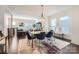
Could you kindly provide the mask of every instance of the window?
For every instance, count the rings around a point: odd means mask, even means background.
[[[69,17],[68,16],[64,16],[60,18],[60,25],[61,31],[65,34],[69,34]]]
[[[56,18],[55,18],[51,20],[51,29],[55,31],[56,27]]]

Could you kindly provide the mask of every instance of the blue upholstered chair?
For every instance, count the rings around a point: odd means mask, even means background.
[[[35,35],[38,40],[39,40],[39,45],[41,42],[41,41],[45,39],[45,32],[41,32],[41,33]]]
[[[53,35],[53,30],[52,30],[50,31],[46,34],[47,39],[48,37],[50,41],[50,39]]]

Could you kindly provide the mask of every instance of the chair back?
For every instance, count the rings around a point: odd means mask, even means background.
[[[32,39],[32,37],[29,32],[28,30],[26,33],[28,39]]]
[[[41,32],[41,33],[36,35],[36,38],[40,40],[46,39],[45,38],[45,32]]]
[[[52,30],[50,31],[46,34],[46,37],[52,37],[53,35],[53,31]]]

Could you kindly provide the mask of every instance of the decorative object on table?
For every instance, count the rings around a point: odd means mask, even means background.
[[[33,30],[36,30],[36,24],[33,24]]]
[[[22,22],[18,25],[20,26],[24,26],[24,23]]]
[[[33,25],[34,29],[36,26],[34,23]]]
[[[42,30],[42,24],[43,23],[40,22],[36,23],[37,30]]]

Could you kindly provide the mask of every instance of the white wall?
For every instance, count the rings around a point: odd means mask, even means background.
[[[67,38],[71,39],[71,42],[75,44],[78,44],[79,46],[79,7],[77,6],[72,6],[70,9],[62,11],[59,13],[55,14],[51,16],[51,20],[53,18],[57,18],[57,20],[59,20],[60,17],[65,16],[69,16],[69,37]],[[50,20],[49,19],[49,21],[50,21]],[[58,22],[59,22],[60,21],[58,21]],[[49,24],[50,24],[50,23],[49,22]]]
[[[12,17],[11,16],[9,13],[5,12],[4,15],[4,35],[8,35],[8,33],[7,29],[10,28],[11,28],[11,20],[8,19]]]
[[[0,5],[0,30],[5,34],[3,35],[7,35],[7,30],[8,26],[7,24],[8,20],[8,16],[10,19],[10,13],[7,5]]]
[[[3,33],[4,27],[4,7],[2,6],[0,6],[0,29]]]
[[[73,6],[72,11],[72,16],[70,22],[71,22],[70,25],[71,31],[71,35],[72,43],[77,44],[79,45],[79,6]]]

